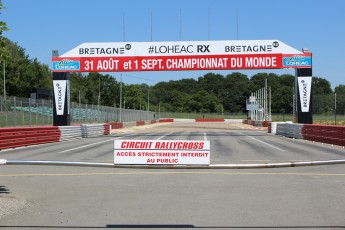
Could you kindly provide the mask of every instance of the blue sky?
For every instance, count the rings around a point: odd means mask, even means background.
[[[23,47],[31,58],[36,58],[41,62],[51,66],[51,60],[52,50],[57,49],[62,54],[85,42],[129,42],[213,40],[264,40],[277,39],[299,50],[306,47],[313,53],[313,75],[327,79],[331,84],[332,88],[341,84],[345,84],[345,57],[345,0],[292,0],[288,1],[270,0],[130,0],[123,1],[110,0],[2,0],[4,7],[0,20],[5,21],[10,30],[3,35]],[[123,73],[123,81],[128,84],[134,83],[138,84],[145,83],[152,85],[161,81],[176,80],[184,78],[196,78],[211,71],[176,71],[174,72],[137,72]],[[258,72],[273,72],[279,74],[287,73],[294,74],[294,70],[288,69],[281,70],[264,70],[256,71],[242,70],[238,72],[251,76]],[[229,74],[233,71],[212,71],[224,75]],[[118,78],[120,73],[113,73],[114,77]]]

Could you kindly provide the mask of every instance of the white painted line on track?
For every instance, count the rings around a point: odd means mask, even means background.
[[[207,136],[205,131],[204,134],[204,141],[207,141]]]
[[[275,146],[271,144],[269,144],[265,142],[259,140],[253,137],[247,135],[243,133],[239,133],[246,136],[251,139],[266,145],[270,147],[280,151],[284,152],[286,151],[282,149]]]
[[[68,149],[57,153],[63,153],[79,149],[95,145],[106,142],[113,141],[115,140],[114,139],[117,139],[119,138],[115,138],[113,139],[111,139],[104,141],[94,143],[86,145],[85,145],[78,147],[70,149]]]
[[[156,139],[156,140],[160,140],[165,137],[173,133],[174,132],[170,132],[166,134]]]

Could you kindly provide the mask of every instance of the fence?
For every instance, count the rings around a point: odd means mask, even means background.
[[[137,110],[123,109],[105,106],[81,104],[72,102],[70,110],[71,116],[71,124],[88,124],[114,122],[122,121],[123,122],[132,122],[144,120],[149,120],[161,118],[187,118],[191,119],[200,118],[212,118],[235,119],[247,119],[247,113],[219,113],[215,114],[199,113],[176,113],[163,111],[156,112]],[[32,100],[27,98],[9,97],[4,100],[0,95],[0,127],[32,126],[45,125],[53,125],[53,101],[40,99],[36,100]],[[336,93],[331,94],[313,95],[312,105],[313,111],[313,119],[314,123],[323,124],[330,124],[345,125],[345,94]],[[289,121],[294,120],[293,114],[282,113],[280,114],[272,114],[272,121]]]
[[[34,126],[39,125],[53,125],[53,101],[41,99],[35,100],[24,98],[10,97],[6,97],[6,101],[0,96],[0,127]],[[70,106],[71,124],[82,124],[103,123],[120,121],[125,122],[145,120],[151,120],[157,117],[154,112],[137,110],[123,109],[105,106],[90,105],[75,103],[71,103]]]

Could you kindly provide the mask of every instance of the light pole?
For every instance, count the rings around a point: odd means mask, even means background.
[[[149,87],[148,90],[148,104],[147,111],[149,111]]]
[[[119,121],[122,122],[122,73],[120,76],[120,103],[119,108],[120,110]]]
[[[4,102],[6,99],[6,84],[5,69],[5,61],[3,61],[3,79],[4,85],[3,83],[4,91]]]
[[[334,105],[334,118],[335,126],[337,124],[336,119],[336,111],[337,107],[336,104],[337,98],[336,97],[336,93],[334,93],[334,102],[335,100]]]
[[[100,75],[99,77],[99,85],[98,100],[98,122],[100,122]]]

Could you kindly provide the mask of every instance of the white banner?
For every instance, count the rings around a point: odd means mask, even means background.
[[[53,80],[54,94],[55,103],[56,113],[58,115],[63,115],[64,113],[65,99],[66,91],[66,87],[67,85],[66,80]]]
[[[180,165],[189,165],[193,164],[202,165],[210,165],[210,141],[201,141],[171,140],[114,140],[114,164],[165,164],[169,165],[173,164]]]
[[[309,112],[310,103],[311,91],[312,77],[298,77],[298,84],[299,92],[301,107],[301,112]]]
[[[255,54],[302,54],[302,52],[297,50],[278,40],[221,40],[217,41],[180,41],[158,42],[112,42],[90,43],[83,43],[60,56],[60,58],[67,57],[133,57],[144,56],[148,57],[153,56],[173,56],[204,55]]]

